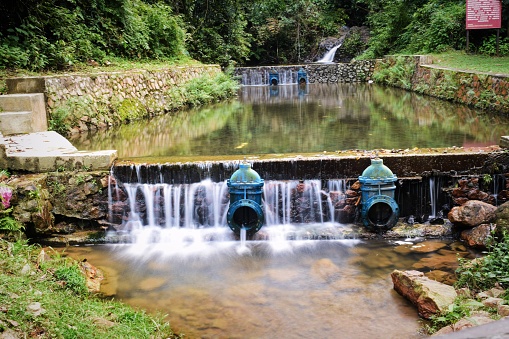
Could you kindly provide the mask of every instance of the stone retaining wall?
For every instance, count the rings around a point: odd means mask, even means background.
[[[158,114],[175,108],[183,100],[174,89],[192,79],[207,75],[213,76],[221,72],[219,65],[201,65],[197,66],[173,67],[156,70],[136,70],[121,72],[104,72],[93,74],[79,74],[24,78],[15,78],[7,79],[9,94],[41,92],[45,93],[49,119],[62,119],[65,114],[70,122],[74,131],[82,131],[119,123],[123,121]]]
[[[242,85],[269,85],[269,73],[277,73],[279,77],[279,84],[297,84],[299,70],[305,71],[308,83],[342,83],[365,82],[371,80],[372,76],[377,60],[364,60],[348,63],[311,64],[284,66],[239,67],[235,69],[235,75],[238,76]]]
[[[423,94],[471,106],[476,108],[509,114],[509,75],[484,73],[445,68],[434,65],[431,57],[421,56],[389,56],[377,63],[374,75],[376,82],[402,88]]]

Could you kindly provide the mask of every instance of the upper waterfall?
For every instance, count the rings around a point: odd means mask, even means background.
[[[328,51],[321,59],[316,62],[320,63],[331,63],[333,62],[337,49],[343,44],[339,44]]]

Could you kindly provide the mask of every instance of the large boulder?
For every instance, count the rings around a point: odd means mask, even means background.
[[[429,279],[421,272],[413,270],[411,271],[404,271],[394,270],[391,274],[394,288],[398,293],[413,303],[417,308],[420,316],[428,319],[432,316],[441,312],[447,309],[449,305],[453,303],[457,295],[454,287]]]
[[[495,219],[495,212],[498,208],[488,203],[476,200],[469,200],[464,204],[460,206],[453,207],[448,214],[448,218],[453,224],[467,228],[471,228],[477,226],[481,224],[488,223]]]

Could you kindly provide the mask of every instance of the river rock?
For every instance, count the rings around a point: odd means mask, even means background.
[[[413,270],[411,271],[404,271],[394,270],[391,274],[394,288],[398,293],[409,300],[417,307],[419,315],[428,319],[432,316],[446,309],[449,305],[453,303],[457,295],[454,287],[429,279],[421,272]]]
[[[485,324],[495,321],[488,312],[481,311],[477,311],[472,313],[469,317],[463,318],[458,321],[452,325],[443,328],[432,335],[434,336],[439,336],[454,332],[460,331],[464,329]]]
[[[468,227],[471,228],[479,225],[484,223],[488,223],[495,219],[495,212],[497,209],[497,207],[481,201],[475,200],[469,200],[464,204],[460,206],[453,207],[449,213],[448,212],[448,217],[451,222],[458,226]]]
[[[100,290],[101,283],[104,278],[102,271],[97,268],[86,261],[79,262],[79,267],[82,273],[86,279],[86,284],[88,291],[94,293],[98,293]]]
[[[496,223],[497,227],[497,233],[502,234],[504,230],[509,230],[509,202],[505,202],[496,209],[495,214],[495,218],[494,222]]]
[[[460,237],[469,247],[477,248],[481,249],[485,249],[490,235],[495,229],[497,225],[491,224],[482,224],[471,229],[465,230],[461,232]]]

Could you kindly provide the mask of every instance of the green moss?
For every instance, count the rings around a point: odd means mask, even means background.
[[[112,108],[120,123],[133,121],[138,120],[147,116],[148,115],[147,110],[139,99],[132,98],[128,98],[123,100],[112,102]]]

